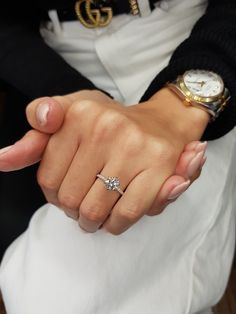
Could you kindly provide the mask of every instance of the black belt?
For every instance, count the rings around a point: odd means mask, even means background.
[[[58,16],[60,21],[70,21],[79,19],[82,24],[87,27],[93,28],[101,26],[105,26],[111,22],[112,16],[122,14],[126,14],[139,15],[140,13],[137,0],[78,0],[73,4],[68,1],[68,6],[61,8],[56,8]],[[154,8],[154,4],[158,0],[149,0],[150,8],[152,11]]]

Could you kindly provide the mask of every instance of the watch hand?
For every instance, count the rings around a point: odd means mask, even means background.
[[[194,81],[187,81],[187,83],[191,83],[200,84],[201,86],[201,87],[207,83],[204,81],[200,82]]]

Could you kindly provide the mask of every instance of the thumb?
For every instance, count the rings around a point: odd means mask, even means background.
[[[33,101],[27,106],[26,111],[27,119],[32,128],[41,132],[49,134],[55,133],[61,126],[63,122],[65,113],[63,103],[63,98],[66,103],[66,98],[61,97],[60,100],[54,98],[48,97],[42,97],[44,98],[39,98]]]
[[[21,169],[36,163],[40,160],[48,142],[51,135],[44,134],[39,132],[35,130],[31,130],[21,139],[11,146],[4,148],[0,150],[0,170],[5,172],[17,170]]]
[[[28,105],[26,109],[26,113],[28,121],[32,128],[44,133],[52,134],[59,130],[63,122],[64,118],[66,112],[73,102],[77,101],[86,100],[90,100],[102,102],[114,102],[111,98],[99,91],[91,91],[84,90],[61,96],[45,97],[39,98],[33,101]]]

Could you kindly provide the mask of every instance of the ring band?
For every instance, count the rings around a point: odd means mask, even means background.
[[[100,174],[97,174],[97,178],[99,178],[105,185],[106,189],[112,191],[116,191],[120,193],[122,195],[125,193],[121,190],[120,186],[120,182],[118,178],[119,177],[106,177]]]

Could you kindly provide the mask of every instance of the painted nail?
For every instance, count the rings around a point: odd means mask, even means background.
[[[204,156],[205,151],[202,151],[198,153],[197,154],[192,160],[189,164],[187,170],[188,177],[191,178],[196,172],[200,167],[201,169],[201,163]]]
[[[2,155],[9,151],[13,146],[13,145],[9,146],[8,146],[4,148],[0,149],[0,155]]]
[[[201,162],[200,168],[201,166],[201,169],[204,165],[207,159],[207,158],[208,157],[204,156]]]
[[[197,152],[201,152],[204,151],[205,153],[207,146],[207,142],[206,141],[198,144],[197,145],[195,148],[196,153]]]
[[[48,115],[49,111],[49,104],[45,103],[41,103],[43,104],[39,104],[36,111],[36,116],[38,121],[41,126],[44,126],[47,122]]]
[[[197,146],[198,146],[200,142],[198,141],[194,141],[196,142],[192,142],[188,144],[186,148],[187,148],[186,151],[190,151],[191,149],[191,151],[195,150]]]
[[[89,220],[82,216],[80,216],[79,221],[78,220],[80,228],[87,232],[92,233],[96,232],[98,229],[100,225],[100,224],[95,223]]]
[[[79,214],[77,212],[67,209],[63,209],[64,213],[65,211],[66,216],[72,219],[77,221],[79,218]]]
[[[190,184],[190,180],[186,181],[180,184],[173,188],[173,189],[170,193],[168,199],[168,200],[172,200],[176,198],[182,194],[189,186]]]

